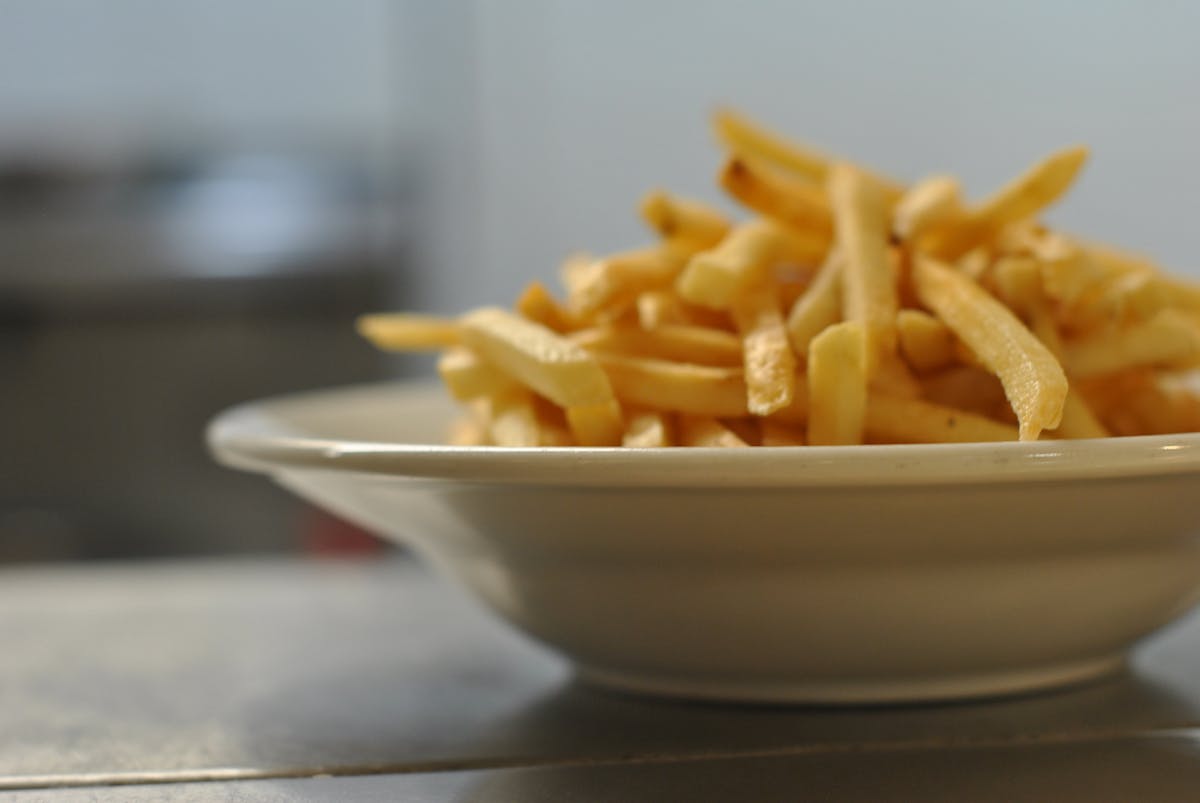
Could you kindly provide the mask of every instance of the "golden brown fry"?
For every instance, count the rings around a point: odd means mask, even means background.
[[[985,282],[994,262],[994,256],[990,248],[978,247],[969,251],[957,259],[954,264],[964,275],[981,284]]]
[[[476,353],[465,347],[453,347],[442,353],[437,366],[438,372],[448,390],[456,400],[464,402],[483,397],[508,394],[520,386],[504,372],[479,357]]]
[[[748,408],[753,415],[765,416],[788,406],[794,398],[797,362],[789,343],[783,320],[777,286],[765,283],[747,291],[735,299],[732,309],[734,319],[742,335],[743,362],[748,393]]]
[[[679,298],[667,290],[647,291],[638,296],[635,303],[640,327],[648,330],[657,328],[664,325],[676,325],[693,323]]]
[[[847,321],[861,321],[866,328],[868,340],[867,363],[868,374],[873,375],[879,362],[896,350],[895,321],[899,305],[896,285],[888,256],[888,221],[882,193],[869,177],[851,165],[839,163],[831,168],[828,187],[832,205],[836,215],[836,242],[843,264],[841,285],[844,317]]]
[[[923,311],[912,309],[901,309],[897,316],[897,327],[900,352],[914,370],[924,373],[938,371],[951,365],[956,360],[956,338],[953,333],[942,321]]]
[[[605,326],[579,331],[570,337],[572,342],[590,351],[614,353],[705,365],[726,366],[742,365],[743,351],[742,342],[736,335],[720,330],[687,325],[664,325],[650,330],[627,326]]]
[[[613,400],[606,403],[596,405],[568,407],[565,412],[567,424],[575,440],[580,446],[595,447],[617,446],[621,444],[624,427],[620,406]]]
[[[824,242],[828,242],[828,237],[832,230],[832,222],[829,204],[820,186],[797,180],[772,169],[761,161],[743,156],[732,156],[726,161],[718,175],[718,184],[727,192],[750,209],[796,229],[822,236]]]
[[[1174,377],[1142,369],[1080,381],[1079,391],[1091,405],[1096,414],[1115,435],[1126,436],[1161,434],[1200,430],[1200,407],[1192,385],[1187,381],[1181,383]]]
[[[811,250],[803,237],[770,220],[758,219],[736,227],[715,249],[698,254],[691,258],[675,286],[680,296],[688,302],[715,309],[728,309],[736,295],[745,288],[766,280],[771,272],[779,263],[821,258]]]
[[[798,427],[782,423],[765,417],[761,422],[761,446],[805,446],[806,442],[803,430]]]
[[[1053,433],[1060,437],[1071,439],[1102,438],[1107,437],[1111,434],[1094,413],[1085,399],[1073,386],[1069,391],[1065,401],[1062,419],[1059,426]]]
[[[1114,330],[1101,331],[1088,337],[1067,341],[1064,345],[1064,362],[1073,377],[1086,378],[1127,371],[1136,368],[1163,367],[1192,367],[1200,360],[1200,330],[1192,319],[1177,310],[1165,308],[1149,320]]]
[[[559,274],[562,285],[568,296],[577,291],[579,287],[587,277],[590,269],[596,258],[589,254],[581,252],[568,255],[563,261],[559,269]]]
[[[565,446],[572,444],[569,434],[559,422],[548,421],[536,408],[535,400],[527,391],[520,390],[490,399],[490,418],[488,433],[490,439],[496,446],[515,447]]]
[[[748,447],[747,443],[722,423],[710,417],[690,415],[685,414],[679,417],[680,444],[684,446],[698,447],[735,448]]]
[[[923,233],[933,228],[949,225],[964,215],[961,201],[959,181],[949,176],[935,175],[919,181],[907,190],[897,203],[893,211],[892,233],[901,240],[917,241]]]
[[[1147,256],[1109,245],[1092,241],[1082,244],[1090,258],[1108,272],[1112,274],[1137,273],[1145,273],[1153,275],[1161,274],[1160,268],[1152,259]]]
[[[905,398],[918,398],[922,396],[922,388],[921,383],[898,354],[890,354],[878,364],[874,377],[870,378],[868,385],[872,393],[878,392],[891,396]]]
[[[1042,264],[1031,256],[1005,256],[996,260],[991,270],[990,281],[997,297],[1020,315],[1026,315],[1044,296],[1042,277]]]
[[[1193,283],[1179,278],[1162,276],[1157,278],[1157,282],[1164,291],[1168,297],[1170,306],[1189,313],[1195,316],[1200,316],[1200,287]]]
[[[1030,329],[1034,334],[1061,363],[1063,348],[1055,313],[1043,289],[1044,264],[1028,256],[1002,257],[996,261],[991,274],[991,279],[998,298],[1004,302],[1017,314],[1026,320]]]
[[[580,328],[581,324],[576,317],[561,305],[541,282],[533,281],[522,292],[515,305],[517,312],[527,319],[540,324],[560,334],[564,334]]]
[[[788,337],[797,358],[806,359],[808,348],[813,338],[827,327],[841,320],[841,281],[842,261],[838,253],[834,252],[830,255],[805,293],[799,297],[791,307],[786,324]]]
[[[736,153],[746,154],[763,159],[790,170],[819,184],[825,180],[829,162],[827,156],[792,142],[752,122],[742,115],[730,109],[722,108],[713,113],[713,127],[718,139],[727,147]]]
[[[963,208],[957,180],[934,175],[908,188],[796,145],[730,112],[719,112],[713,122],[730,151],[719,181],[732,196],[763,216],[737,226],[708,204],[654,190],[641,201],[641,216],[662,239],[657,246],[600,258],[573,257],[562,268],[565,304],[535,281],[518,297],[514,314],[492,307],[453,320],[426,315],[363,316],[358,328],[383,349],[444,349],[438,367],[451,394],[475,412],[450,434],[458,444],[615,446],[847,444],[869,442],[1028,440],[1039,437],[1084,438],[1200,429],[1200,395],[1181,374],[1200,365],[1200,286],[1162,273],[1149,259],[1050,230],[1037,217],[1070,186],[1088,154],[1082,147],[1057,152],[974,207]]]
[[[457,345],[460,341],[457,321],[436,316],[408,313],[381,313],[360,316],[355,323],[359,334],[369,340],[377,347],[384,350],[411,351],[436,350]]]
[[[990,415],[992,411],[1007,403],[1004,389],[998,378],[981,367],[966,365],[958,365],[921,379],[925,399],[942,406],[966,410],[983,415]]]
[[[785,138],[766,129],[731,109],[718,109],[713,116],[713,126],[718,140],[735,153],[757,158],[788,170],[817,184],[825,183],[831,160],[826,156],[808,147]],[[878,176],[873,176],[884,188],[889,199],[898,198],[904,190],[897,182]]]
[[[725,418],[719,419],[719,423],[729,430],[748,446],[762,446],[761,422],[765,419],[752,415],[747,417],[735,418]]]
[[[638,322],[642,329],[652,329],[665,325],[680,325],[701,327],[715,331],[732,332],[735,328],[729,315],[724,311],[698,306],[684,300],[670,290],[649,291],[639,295],[636,304]]]
[[[683,255],[669,248],[654,247],[616,254],[597,260],[585,269],[580,270],[569,291],[568,302],[571,310],[578,315],[587,316],[608,308],[614,308],[633,303],[638,295],[644,292],[668,287],[674,282],[684,265]]]
[[[932,253],[944,259],[957,258],[996,233],[1005,225],[1029,219],[1061,197],[1071,185],[1088,157],[1087,147],[1078,146],[1058,151],[1037,164],[1009,183],[968,213],[963,223],[940,230],[929,244]]]
[[[1074,332],[1080,332],[1118,326],[1127,323],[1147,320],[1172,303],[1172,294],[1159,278],[1145,272],[1129,272],[1108,277],[1083,293],[1070,304],[1064,306],[1060,313],[1063,327]]]
[[[645,448],[667,447],[675,445],[675,440],[672,434],[673,428],[671,418],[668,414],[655,411],[639,411],[630,416],[622,440],[622,445],[626,447]]]
[[[454,446],[478,446],[491,445],[488,435],[486,424],[478,418],[468,415],[462,415],[451,422],[447,436],[447,444]]]
[[[612,387],[597,361],[584,350],[546,328],[498,308],[481,308],[462,317],[460,326],[463,341],[485,359],[507,373],[519,382],[562,407],[583,407],[606,404],[613,399]]]
[[[712,248],[722,240],[731,228],[731,223],[721,212],[701,202],[674,196],[662,190],[653,190],[644,197],[640,206],[641,215],[647,224],[665,240],[685,243],[696,251]]]
[[[596,358],[603,366],[618,399],[626,404],[657,410],[681,412],[718,417],[740,417],[748,414],[746,386],[741,368],[722,368],[603,353],[597,353]]]
[[[811,341],[808,354],[809,410],[807,440],[810,445],[848,445],[862,443],[867,393],[867,329],[863,321],[844,321],[828,328]]]
[[[1056,358],[1025,326],[1015,315],[974,282],[935,260],[919,257],[914,264],[915,287],[922,303],[944,321],[990,371],[999,378],[1020,424],[1021,440],[1036,440],[1043,429],[1055,429],[1059,424],[1068,387],[1066,377]]]
[[[1016,428],[971,412],[915,399],[903,399],[872,393],[868,402],[865,418],[865,433],[872,442],[893,443],[948,443],[1014,441],[1019,437]]]

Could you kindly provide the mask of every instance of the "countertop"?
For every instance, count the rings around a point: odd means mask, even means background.
[[[996,800],[1200,800],[1200,617],[1194,615],[1143,644],[1125,675],[1063,691],[975,703],[845,709],[698,704],[648,699],[588,688],[574,681],[567,664],[503,626],[418,562],[400,557],[370,561],[330,562],[279,559],[75,565],[0,570],[0,798],[18,800],[320,800],[507,801]]]

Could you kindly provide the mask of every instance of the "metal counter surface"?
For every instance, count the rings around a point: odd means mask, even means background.
[[[398,559],[346,563],[270,560],[91,565],[3,570],[0,574],[0,792],[17,800],[194,800],[236,797],[269,800],[574,800],[975,799],[1200,800],[1200,617],[1194,615],[1146,643],[1124,676],[1059,692],[975,703],[849,709],[714,705],[637,698],[581,686],[563,662],[507,629],[418,563]]]

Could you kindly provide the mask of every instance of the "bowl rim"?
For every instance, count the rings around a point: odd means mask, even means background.
[[[265,398],[231,407],[215,416],[206,429],[207,446],[218,461],[230,467],[272,474],[294,470],[317,470],[425,480],[448,480],[494,484],[640,488],[777,488],[964,485],[1157,477],[1200,473],[1200,432],[1084,440],[995,443],[715,448],[476,447],[331,438],[291,432],[278,424],[279,413],[304,414],[332,404],[372,401],[394,395],[398,404],[454,404],[438,382],[427,380],[404,380],[346,386]]]

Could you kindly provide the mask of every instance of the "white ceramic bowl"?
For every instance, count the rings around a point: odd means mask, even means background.
[[[633,690],[701,698],[796,702],[884,702],[1000,694],[1084,680],[1120,667],[1134,642],[1184,613],[1200,595],[1200,434],[1069,442],[752,449],[506,449],[437,446],[454,408],[436,386],[387,384],[322,392],[246,405],[224,413],[210,426],[209,439],[216,456],[231,466],[265,472],[297,494],[389,538],[409,543],[512,624],[573,660],[584,678]]]

